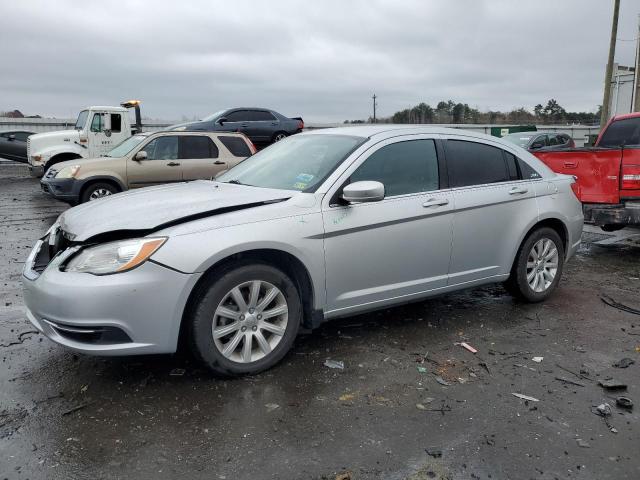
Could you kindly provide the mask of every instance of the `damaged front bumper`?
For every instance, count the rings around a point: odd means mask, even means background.
[[[37,261],[39,250],[48,247],[48,242],[40,240],[25,263],[23,275],[23,289],[28,318],[37,329],[53,341],[78,352],[100,355],[119,355],[171,353],[176,351],[182,316],[188,296],[200,275],[180,273],[149,260],[137,268],[126,272],[101,276],[85,273],[64,272],[61,267],[78,248],[69,248],[60,252],[43,268]]]

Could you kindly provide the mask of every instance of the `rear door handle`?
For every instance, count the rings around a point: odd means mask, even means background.
[[[182,164],[175,162],[171,162],[167,163],[167,166],[173,167],[175,166],[179,166]]]
[[[511,195],[520,194],[524,194],[528,192],[528,190],[527,188],[519,187],[514,187],[509,190],[509,194]]]
[[[217,161],[214,162],[214,165],[224,165],[227,163],[222,161],[217,160]]]
[[[564,162],[564,167],[567,168],[577,168],[577,162]]]
[[[448,204],[449,200],[448,199],[440,198],[431,198],[422,204],[423,207],[427,208],[437,206],[443,206]]]

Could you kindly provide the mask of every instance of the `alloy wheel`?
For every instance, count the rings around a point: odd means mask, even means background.
[[[113,193],[109,190],[105,188],[97,188],[91,193],[89,197],[89,201],[91,201],[99,199],[112,194]]]
[[[558,268],[558,250],[554,241],[548,238],[540,238],[533,246],[528,256],[526,268],[526,276],[530,289],[538,293],[546,291],[554,281]]]
[[[231,289],[223,298],[216,309],[212,324],[212,334],[215,346],[229,360],[240,363],[247,363],[254,362],[270,354],[282,340],[287,326],[289,309],[284,295],[279,288],[268,282],[259,280],[252,280],[238,285]]]

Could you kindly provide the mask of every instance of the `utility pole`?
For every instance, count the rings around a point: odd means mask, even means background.
[[[633,97],[632,106],[632,112],[640,112],[640,13],[638,16],[638,28],[636,50],[636,56],[634,77],[634,81],[632,99]]]
[[[606,69],[603,100],[600,123],[601,127],[604,127],[609,118],[609,110],[611,82],[614,59],[615,53],[618,21],[620,0],[614,0],[614,8],[610,43],[608,60]]]
[[[375,93],[372,98],[373,100],[373,123],[377,123],[376,114],[376,108],[377,104],[376,101],[377,97]]]

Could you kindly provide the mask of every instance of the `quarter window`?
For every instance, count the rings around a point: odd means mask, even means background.
[[[501,149],[484,144],[469,141],[447,140],[446,145],[448,174],[451,187],[460,187],[487,184],[508,181],[510,177]]]
[[[147,160],[173,160],[178,158],[178,136],[163,136],[155,139],[148,143],[143,149],[147,154]]]
[[[518,163],[522,178],[525,180],[541,178],[541,175],[527,163],[520,159],[518,159]]]
[[[218,150],[209,137],[203,136],[182,136],[180,140],[181,142],[181,150],[180,159],[186,159],[218,158]]]
[[[381,182],[385,187],[385,196],[392,196],[437,190],[439,188],[438,161],[434,140],[412,140],[392,144],[381,148],[372,154],[351,176],[350,181],[352,182],[368,180]]]
[[[239,137],[223,136],[219,136],[218,138],[229,151],[233,155],[237,157],[248,157],[252,154],[244,139]]]

